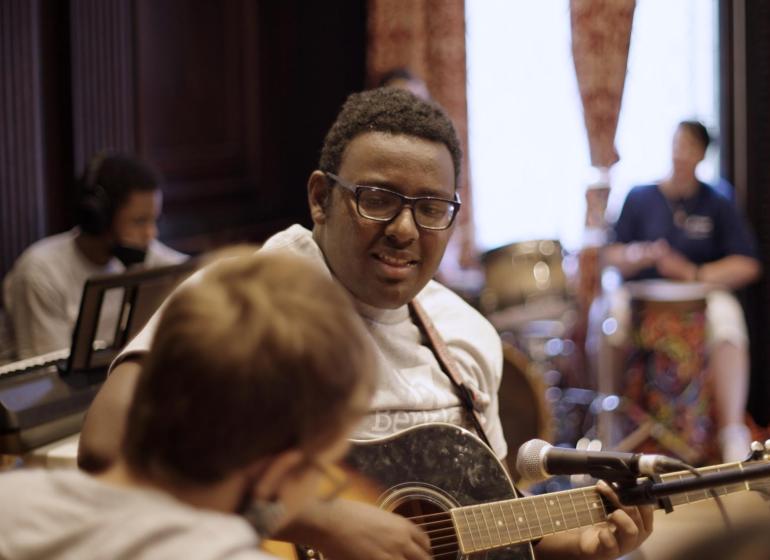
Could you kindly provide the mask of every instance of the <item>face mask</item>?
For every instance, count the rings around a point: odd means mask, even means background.
[[[128,268],[134,265],[143,263],[146,257],[147,251],[137,247],[129,246],[116,243],[112,249],[112,254]]]

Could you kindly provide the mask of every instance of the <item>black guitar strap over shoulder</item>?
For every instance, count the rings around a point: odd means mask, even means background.
[[[475,394],[463,381],[458,371],[456,363],[445,342],[422,306],[416,300],[412,300],[409,305],[411,314],[416,324],[426,338],[443,372],[448,376],[456,390],[464,408],[480,438],[489,448],[493,449],[484,429],[482,419]]]

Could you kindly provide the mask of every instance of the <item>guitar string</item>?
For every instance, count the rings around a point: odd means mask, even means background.
[[[433,535],[439,533],[443,531],[452,530],[453,533],[455,528],[451,527],[445,527],[447,528],[432,530],[428,531],[424,531],[429,535]]]
[[[452,540],[454,541],[442,544],[434,544],[437,539],[431,538],[431,554],[432,558],[437,558],[441,556],[452,555],[456,555],[461,553],[457,540]],[[527,541],[513,541],[502,546],[518,545],[522,544]],[[437,552],[438,548],[455,547],[450,550],[445,552]]]
[[[458,542],[454,526],[449,515],[445,513],[443,521],[435,521],[423,524],[416,523],[418,526],[423,527],[443,523],[445,525],[426,530],[426,534],[429,536],[431,543],[431,550],[434,551],[441,548],[453,547],[451,551],[447,553],[443,553],[438,555],[439,556],[447,554],[456,554],[460,551],[457,546]],[[425,516],[408,517],[409,520],[420,518]],[[435,559],[437,555],[433,554]],[[430,516],[435,517],[435,514]]]
[[[439,512],[431,514],[416,515],[411,517],[408,517],[408,519],[415,519],[422,518],[424,519],[436,517],[441,517],[450,518],[451,514],[450,513],[445,511],[446,512]]]
[[[454,534],[454,526],[445,526],[445,527],[424,531],[428,534],[435,534],[443,532],[450,531]],[[417,526],[420,527],[420,525]]]
[[[432,550],[449,546],[455,546],[457,541],[454,524],[452,522],[451,515],[447,512],[438,512],[440,513],[413,516],[409,519],[429,519],[440,518],[439,520],[422,523],[417,523],[418,526],[424,527],[433,526],[427,532],[431,537]],[[479,533],[477,534],[483,537],[483,532],[481,528],[474,529],[469,527],[471,534]],[[537,528],[537,525],[526,524],[528,529]],[[447,540],[448,538],[449,542],[439,544],[438,540]],[[457,551],[447,553],[442,553],[441,555],[455,554]],[[439,537],[438,533],[445,533]]]
[[[442,521],[437,521],[421,524],[417,523],[419,527],[435,526],[431,529],[426,531],[431,541],[431,551],[437,551],[444,548],[455,547],[450,551],[432,554],[433,558],[437,558],[441,556],[455,555],[460,552],[454,525],[448,513],[440,513],[423,516],[415,516],[407,519],[417,519],[427,517],[444,516],[444,523],[449,523],[442,527],[434,527]],[[470,532],[480,537],[484,537],[483,532],[480,527],[475,530],[469,527]],[[525,541],[516,540],[509,544],[520,544]],[[527,523],[530,529],[539,527],[535,524],[531,525]],[[440,536],[439,533],[445,533]]]
[[[433,552],[441,548],[452,547],[457,545],[456,532],[451,516],[448,512],[439,512],[433,514],[419,515],[406,518],[411,520],[418,519],[422,519],[441,518],[435,521],[430,521],[426,523],[416,523],[418,526],[423,527],[439,525],[443,523],[449,523],[441,527],[441,526],[425,531],[429,536],[432,535],[431,540],[431,548],[433,559],[445,556],[455,556],[461,552],[458,546],[449,551],[433,554]],[[470,532],[482,535],[482,529],[477,527],[477,531],[469,527]],[[437,537],[437,533],[446,532],[448,531],[451,533]],[[528,528],[537,528],[536,524],[531,526],[527,521]],[[449,539],[449,542],[443,543],[437,541]],[[757,486],[765,485],[768,483],[758,483]]]
[[[451,539],[457,536],[450,514],[446,512],[440,512],[434,514],[420,515],[406,518],[411,520],[415,519],[426,518],[442,517],[443,519],[426,523],[415,523],[421,527],[435,526],[425,532],[429,535],[435,535],[430,539],[434,542],[440,539]],[[483,539],[484,529],[479,527],[476,528],[468,527],[469,532],[473,535],[481,536]],[[527,530],[543,528],[537,524],[531,524],[527,519]],[[436,533],[451,531],[451,534],[440,537],[435,537]],[[769,483],[759,483],[755,486],[767,486]],[[581,515],[578,515],[576,521],[582,522]],[[435,527],[442,523],[448,523],[447,525]],[[764,489],[759,488],[751,488],[760,491]],[[448,546],[448,544],[442,544],[441,546]]]
[[[448,539],[454,541],[456,544],[457,540],[455,534],[448,534],[450,535],[442,536],[430,536],[431,542],[435,542],[444,541]]]
[[[444,521],[445,520],[451,520],[451,515],[447,512],[439,512],[441,513],[428,514],[424,515],[408,516],[404,516],[409,520],[434,518],[439,517],[438,521],[430,521],[421,525],[427,525],[431,523]],[[540,507],[540,504],[533,504],[534,508],[532,511],[539,508],[545,511],[546,507]],[[579,517],[580,516],[587,511],[581,511],[577,513]],[[570,514],[563,517],[575,517],[574,515]]]
[[[558,532],[558,526],[554,524],[550,524],[551,531],[546,530],[546,527],[542,525],[528,520],[525,526],[518,525],[520,528],[525,529],[531,534],[533,532]],[[456,533],[454,524],[450,524],[442,526],[434,527],[425,531],[430,536],[438,533],[450,531],[454,534]],[[467,530],[471,535],[482,536],[488,532],[481,527],[468,527]],[[436,525],[437,521],[430,524],[415,524],[419,527],[423,528],[429,525]],[[587,518],[583,520],[587,523],[594,523]],[[575,527],[566,526],[564,531]]]
[[[451,555],[456,556],[456,555],[461,553],[461,551],[459,547],[448,551],[434,553],[433,550],[433,546],[431,549],[431,555],[433,559],[438,558],[444,556],[449,556]],[[522,543],[517,543],[520,544]]]
[[[439,536],[433,535],[429,535],[429,538],[433,541],[444,541],[448,539],[453,539],[456,541],[457,539],[456,535],[452,534],[447,534],[449,535],[443,535]]]
[[[431,543],[431,549],[445,548],[451,546],[457,547],[457,543],[456,541],[452,543],[437,544],[439,545],[433,546],[433,543]]]
[[[448,515],[442,519],[438,519],[434,521],[429,521],[426,523],[419,523],[414,520],[420,518],[419,514],[417,517],[416,517],[407,517],[407,519],[416,525],[418,525],[421,527],[426,527],[429,525],[434,525],[437,523],[446,523],[447,521],[451,522],[452,518]]]
[[[431,535],[430,538],[432,542],[435,541],[435,542],[444,541],[451,539],[457,540],[455,534],[451,533],[452,534],[440,535]]]
[[[425,528],[431,527],[425,531],[429,533],[452,529],[453,531],[456,526],[448,519],[444,521],[436,521],[428,523],[415,523],[418,527]],[[526,519],[524,524],[519,523],[515,523],[516,526],[533,529],[542,528],[546,526],[560,527],[555,523],[538,523],[532,520]],[[571,521],[581,524],[592,524],[598,521],[587,515],[578,518],[570,517]],[[575,528],[577,528],[565,523],[565,530]],[[469,527],[469,530],[474,531],[473,527]],[[479,531],[484,531],[484,528],[479,528]],[[606,518],[598,520],[601,521],[606,521]],[[407,517],[406,519],[412,519]]]
[[[461,552],[459,548],[455,547],[454,549],[445,551],[433,551],[433,549],[431,549],[431,557],[433,558],[437,558],[442,556],[451,555],[457,555]]]
[[[531,506],[536,509],[542,506],[538,502],[544,499],[547,494],[514,499],[512,500],[523,505],[523,507]],[[580,488],[568,490],[564,492],[564,495],[570,494],[584,494],[583,499],[589,498],[596,499],[599,493],[595,491],[595,487],[590,487],[588,488]],[[417,515],[407,518],[411,520],[418,519],[425,519],[437,517],[446,518],[451,516],[449,512],[436,512],[438,513]],[[472,505],[465,506],[461,506],[461,508],[468,507],[472,507]],[[584,512],[580,511],[579,514]],[[484,504],[476,504],[480,505]]]
[[[455,525],[448,519],[444,521],[436,521],[425,524],[419,523],[414,524],[422,528],[447,527],[452,527]]]
[[[435,526],[437,524],[435,522],[430,525],[435,525],[429,529],[425,529],[428,531],[445,531],[448,529],[454,529],[454,523],[448,522],[443,525]],[[423,525],[419,523],[414,523],[419,527],[425,528],[428,525]]]
[[[426,534],[432,534],[448,530],[455,531],[454,523],[449,518],[442,521],[434,521],[427,523],[414,523],[419,527],[426,529]],[[523,529],[527,529],[528,531],[545,529],[544,525],[526,518],[525,524],[517,523],[515,525]],[[581,525],[585,523],[589,524],[593,524],[596,520],[589,516],[581,516],[573,520]],[[473,534],[482,534],[486,532],[483,528],[479,527],[476,528],[468,527],[468,531]],[[575,528],[566,523],[565,530]],[[551,523],[552,529],[557,530],[558,525]],[[412,520],[412,517],[406,517],[406,519]]]
[[[452,534],[441,536],[435,536],[435,532],[429,532],[427,533],[430,538],[432,542],[437,542],[440,540],[452,539],[455,542],[457,542],[456,534]],[[529,539],[514,539],[510,541],[511,543],[518,542],[523,542]],[[481,532],[473,534],[479,538],[485,538],[483,534]]]
[[[440,530],[435,530],[426,532],[432,542],[436,542],[449,539],[455,543],[457,542],[457,536],[454,530],[454,527],[448,527],[443,530],[446,531],[451,530],[451,533],[439,536],[436,534],[442,531]],[[543,528],[536,525],[530,525],[529,528],[530,529],[529,533],[533,538],[518,538],[509,540],[505,545],[520,543],[535,539],[537,535],[548,533],[552,531],[544,531]],[[487,539],[486,532],[480,529],[478,530],[469,529],[469,534],[477,539],[483,540]],[[555,526],[551,528],[553,532],[559,532]]]
[[[431,546],[431,554],[433,558],[437,558],[441,556],[456,555],[461,552],[460,548],[456,547],[450,550],[443,552],[435,552],[437,548],[441,548],[447,546],[452,546],[457,544],[455,543],[450,544],[437,546]],[[520,542],[516,543],[510,543],[513,544],[523,544]],[[509,546],[508,544],[503,546]]]

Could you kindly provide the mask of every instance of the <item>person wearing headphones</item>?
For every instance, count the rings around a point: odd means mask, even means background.
[[[187,257],[157,241],[157,221],[161,212],[162,200],[159,174],[147,163],[132,155],[104,152],[93,157],[79,182],[78,226],[68,231],[39,240],[24,251],[4,279],[3,296],[15,345],[17,360],[69,347],[73,328],[77,317],[84,284],[89,277],[102,274],[120,273],[133,266],[153,267],[174,264],[184,261]],[[120,294],[109,294],[102,312],[99,335],[114,329],[115,321],[111,320],[110,309],[118,310]]]

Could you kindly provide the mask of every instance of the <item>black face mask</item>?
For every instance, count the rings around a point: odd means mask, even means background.
[[[117,243],[112,247],[112,254],[126,266],[127,268],[144,262],[147,254],[147,250],[136,247],[124,245]]]

